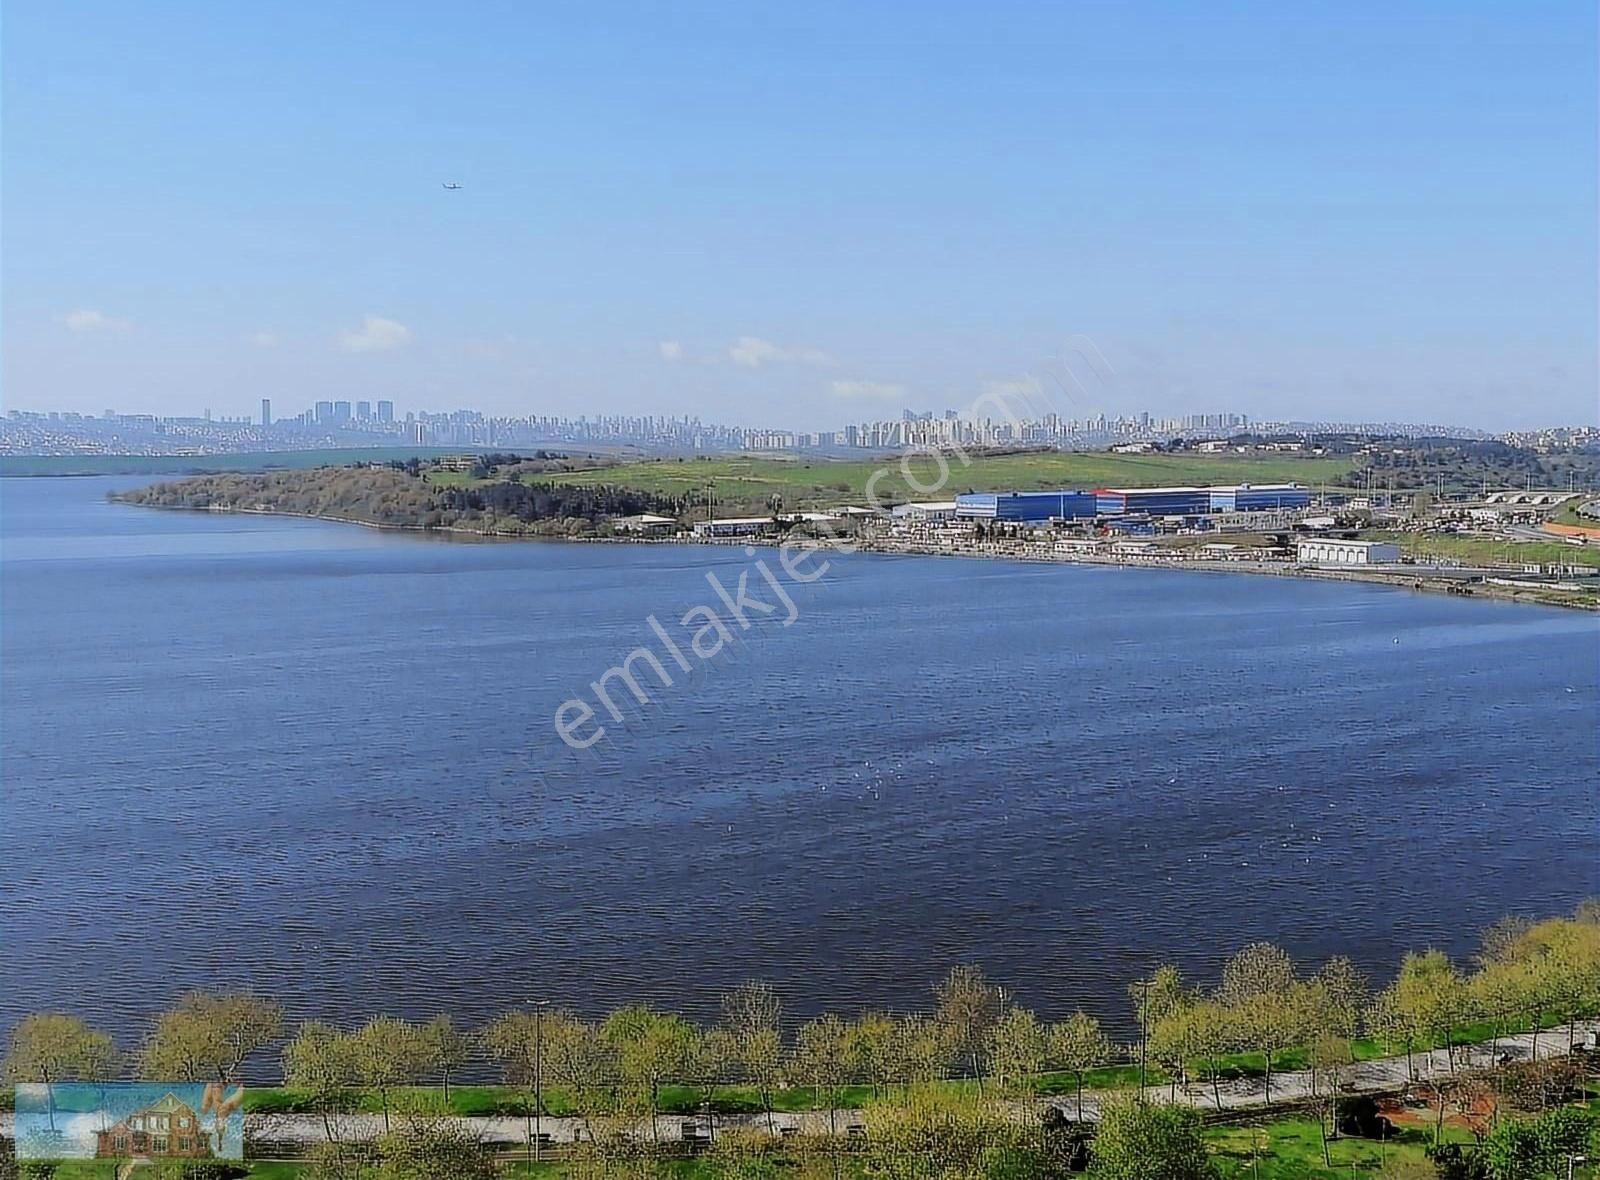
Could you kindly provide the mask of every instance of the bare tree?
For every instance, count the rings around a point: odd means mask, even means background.
[[[750,981],[727,993],[722,1000],[723,1025],[730,1035],[745,1077],[757,1088],[766,1114],[769,1130],[775,1133],[772,1104],[772,1092],[777,1082],[781,1066],[783,1048],[780,1027],[782,1003],[771,985],[763,981]]]
[[[944,1031],[951,1054],[963,1063],[982,1088],[982,1062],[990,1034],[1002,1015],[1004,1005],[1000,988],[989,982],[980,966],[968,964],[954,967],[934,988],[937,1001],[936,1019]]]
[[[473,1059],[474,1039],[464,1030],[457,1028],[449,1014],[440,1014],[424,1024],[419,1031],[422,1058],[426,1066],[440,1076],[443,1101],[449,1106],[451,1077]]]

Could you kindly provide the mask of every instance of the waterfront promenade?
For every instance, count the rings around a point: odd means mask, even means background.
[[[1456,1047],[1454,1067],[1445,1049],[1414,1053],[1409,1060],[1403,1055],[1354,1063],[1340,1069],[1341,1095],[1399,1095],[1414,1087],[1476,1067],[1535,1060],[1546,1060],[1568,1055],[1569,1040],[1580,1048],[1600,1038],[1600,1020],[1586,1020],[1533,1033],[1510,1034],[1497,1040]],[[1214,1089],[1209,1082],[1148,1086],[1143,1093],[1150,1103],[1174,1102],[1208,1112],[1243,1113],[1304,1105],[1326,1095],[1326,1080],[1315,1081],[1310,1070],[1274,1072],[1270,1104],[1263,1077],[1246,1077],[1226,1081]],[[740,1129],[809,1135],[847,1134],[862,1127],[864,1116],[860,1108],[716,1116],[716,1130]],[[323,1117],[313,1114],[250,1114],[245,1117],[246,1142],[271,1151],[293,1151],[328,1139]],[[527,1145],[533,1121],[521,1116],[473,1116],[454,1119],[484,1144]],[[657,1135],[662,1143],[682,1141],[687,1127],[705,1131],[705,1117],[662,1114],[654,1122],[642,1117],[624,1131],[643,1142]],[[383,1117],[377,1114],[335,1115],[330,1123],[340,1140],[372,1139],[383,1132]],[[588,1135],[584,1119],[546,1115],[537,1127],[550,1144],[570,1144]],[[1070,1119],[1076,1117],[1076,1099],[1069,1094],[1016,1105],[1018,1117],[1053,1107]],[[1127,1096],[1131,1091],[1090,1089],[1083,1094],[1083,1117],[1095,1121],[1106,1101]],[[14,1135],[13,1115],[0,1114],[0,1136]]]

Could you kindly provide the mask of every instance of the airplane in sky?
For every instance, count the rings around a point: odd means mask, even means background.
[[[447,190],[458,190],[464,187],[460,184],[455,182],[443,182],[443,188]]]

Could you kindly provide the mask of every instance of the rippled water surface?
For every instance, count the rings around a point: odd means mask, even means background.
[[[104,492],[135,480],[8,480],[0,488],[0,606],[3,616],[0,1027],[26,1010],[69,1005],[123,1030],[184,987],[250,983],[280,995],[296,1014],[453,1011],[469,1020],[535,995],[596,1007],[639,996],[704,1013],[719,989],[755,974],[777,980],[793,1009],[924,1003],[929,981],[956,960],[980,959],[1026,1002],[1052,1013],[1081,1003],[1113,1016],[1126,978],[1166,954],[1203,974],[1244,940],[1274,938],[1306,960],[1344,951],[1375,967],[1429,941],[1465,953],[1470,931],[1506,911],[1556,911],[1600,890],[1598,627],[1594,616],[1361,586],[1233,576],[886,557],[836,560],[823,580],[794,590],[799,620],[761,624],[676,686],[581,755],[555,739],[553,711],[652,634],[646,622],[717,602],[705,573],[731,583],[751,559],[731,548],[443,542],[312,521],[162,512],[106,504]]]

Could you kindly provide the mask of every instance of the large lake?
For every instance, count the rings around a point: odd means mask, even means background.
[[[127,1032],[184,988],[251,984],[279,995],[296,1015],[453,1012],[471,1021],[536,996],[594,1009],[636,997],[707,1014],[719,990],[753,975],[775,980],[793,1011],[927,1003],[928,983],[955,961],[978,959],[1023,1001],[1053,1015],[1079,1004],[1122,1019],[1125,981],[1167,955],[1204,976],[1243,941],[1273,938],[1307,962],[1345,951],[1375,970],[1428,943],[1467,954],[1472,931],[1505,912],[1557,912],[1600,890],[1600,628],[1590,615],[1351,584],[947,559],[848,557],[796,593],[797,622],[761,624],[583,754],[557,740],[553,712],[652,633],[645,622],[716,602],[706,571],[732,582],[751,562],[739,548],[449,542],[306,520],[164,512],[107,504],[106,491],[139,480],[10,480],[0,484],[3,782],[0,840],[0,1029],[28,1010],[66,1006]]]

